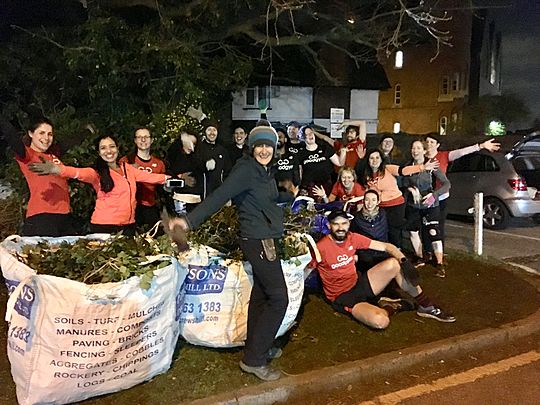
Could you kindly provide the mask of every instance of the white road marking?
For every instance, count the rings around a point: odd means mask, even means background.
[[[526,365],[540,360],[540,351],[531,351],[526,353],[493,363],[471,369],[467,371],[436,380],[429,384],[421,384],[391,393],[379,396],[369,401],[361,402],[360,405],[384,405],[397,404],[402,401],[412,398],[464,384],[471,383],[481,378],[508,371],[512,368]]]
[[[509,264],[513,266],[521,269],[533,274],[540,275],[540,271],[536,270],[533,268],[520,264],[512,262],[505,261],[505,263]]]
[[[484,232],[488,232],[488,233],[519,238],[537,241],[540,241],[540,238],[522,235],[518,235],[510,233],[503,232],[485,229],[484,228]],[[472,230],[473,228],[469,226],[458,225],[449,223],[446,223],[445,227],[446,226],[447,226],[464,229],[470,229]]]

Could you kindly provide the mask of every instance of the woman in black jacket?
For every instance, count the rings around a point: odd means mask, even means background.
[[[196,228],[207,218],[221,208],[231,198],[237,208],[240,225],[240,245],[245,257],[252,266],[254,283],[251,294],[248,315],[248,327],[243,359],[240,363],[241,369],[258,377],[263,380],[277,380],[281,375],[280,371],[268,365],[268,359],[278,357],[282,351],[272,346],[288,305],[288,296],[277,246],[278,241],[283,235],[283,213],[278,203],[292,200],[295,196],[288,192],[278,192],[271,166],[275,152],[278,138],[275,130],[268,126],[257,126],[249,133],[248,144],[250,155],[239,159],[230,174],[221,186],[184,218],[173,219],[169,224],[170,228],[179,225],[185,229]]]

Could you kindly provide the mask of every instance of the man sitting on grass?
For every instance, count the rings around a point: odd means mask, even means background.
[[[349,231],[351,216],[342,210],[334,210],[328,216],[330,234],[325,236],[316,244],[320,254],[320,258],[314,259],[309,266],[317,268],[322,281],[324,293],[336,311],[347,314],[365,325],[377,329],[383,329],[389,326],[391,315],[396,312],[407,310],[413,310],[415,306],[413,302],[405,299],[395,300],[378,296],[389,283],[395,279],[399,287],[413,298],[418,306],[417,315],[422,317],[431,318],[443,322],[454,322],[456,318],[445,312],[425,295],[422,289],[418,284],[418,273],[414,267],[398,248],[389,243],[372,240],[366,237]],[[393,256],[374,266],[366,272],[357,272],[355,266],[355,253],[356,249],[370,249],[386,252]],[[377,301],[379,306],[372,305]]]

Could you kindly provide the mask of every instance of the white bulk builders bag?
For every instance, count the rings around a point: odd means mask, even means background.
[[[139,288],[140,279],[136,276],[122,282],[90,285],[54,276],[40,275],[10,254],[13,249],[19,249],[26,244],[44,240],[55,244],[65,240],[74,241],[79,238],[21,238],[15,243],[7,240],[0,244],[0,265],[8,288],[11,293],[6,310],[6,320],[10,322],[8,332],[8,352],[13,378],[16,384],[17,397],[20,404],[55,403],[69,403],[131,387],[166,371],[170,366],[178,335],[178,327],[176,306],[178,290],[183,279],[176,259],[166,257],[172,264],[156,271],[149,290]]]
[[[212,347],[231,347],[244,345],[247,333],[247,318],[249,301],[253,280],[250,263],[223,259],[218,251],[206,246],[194,247],[179,260],[188,273],[181,290],[178,306],[180,313],[180,333],[189,343]],[[290,260],[282,260],[282,266],[288,291],[289,304],[277,336],[283,335],[293,324],[301,304],[304,287],[304,269],[311,260],[310,253]]]

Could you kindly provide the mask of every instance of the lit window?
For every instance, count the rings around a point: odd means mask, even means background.
[[[400,122],[394,122],[393,127],[393,133],[399,133],[401,130],[400,126]]]
[[[400,84],[396,84],[395,86],[394,93],[394,104],[396,105],[400,105],[401,103],[401,86]]]
[[[439,124],[439,134],[442,135],[446,135],[447,133],[448,118],[446,116],[442,116],[440,119]]]
[[[403,66],[403,51],[397,51],[395,55],[395,62],[394,67],[398,69],[402,68]]]
[[[446,95],[449,94],[449,77],[447,76],[443,76],[441,82],[440,94],[442,95]]]

